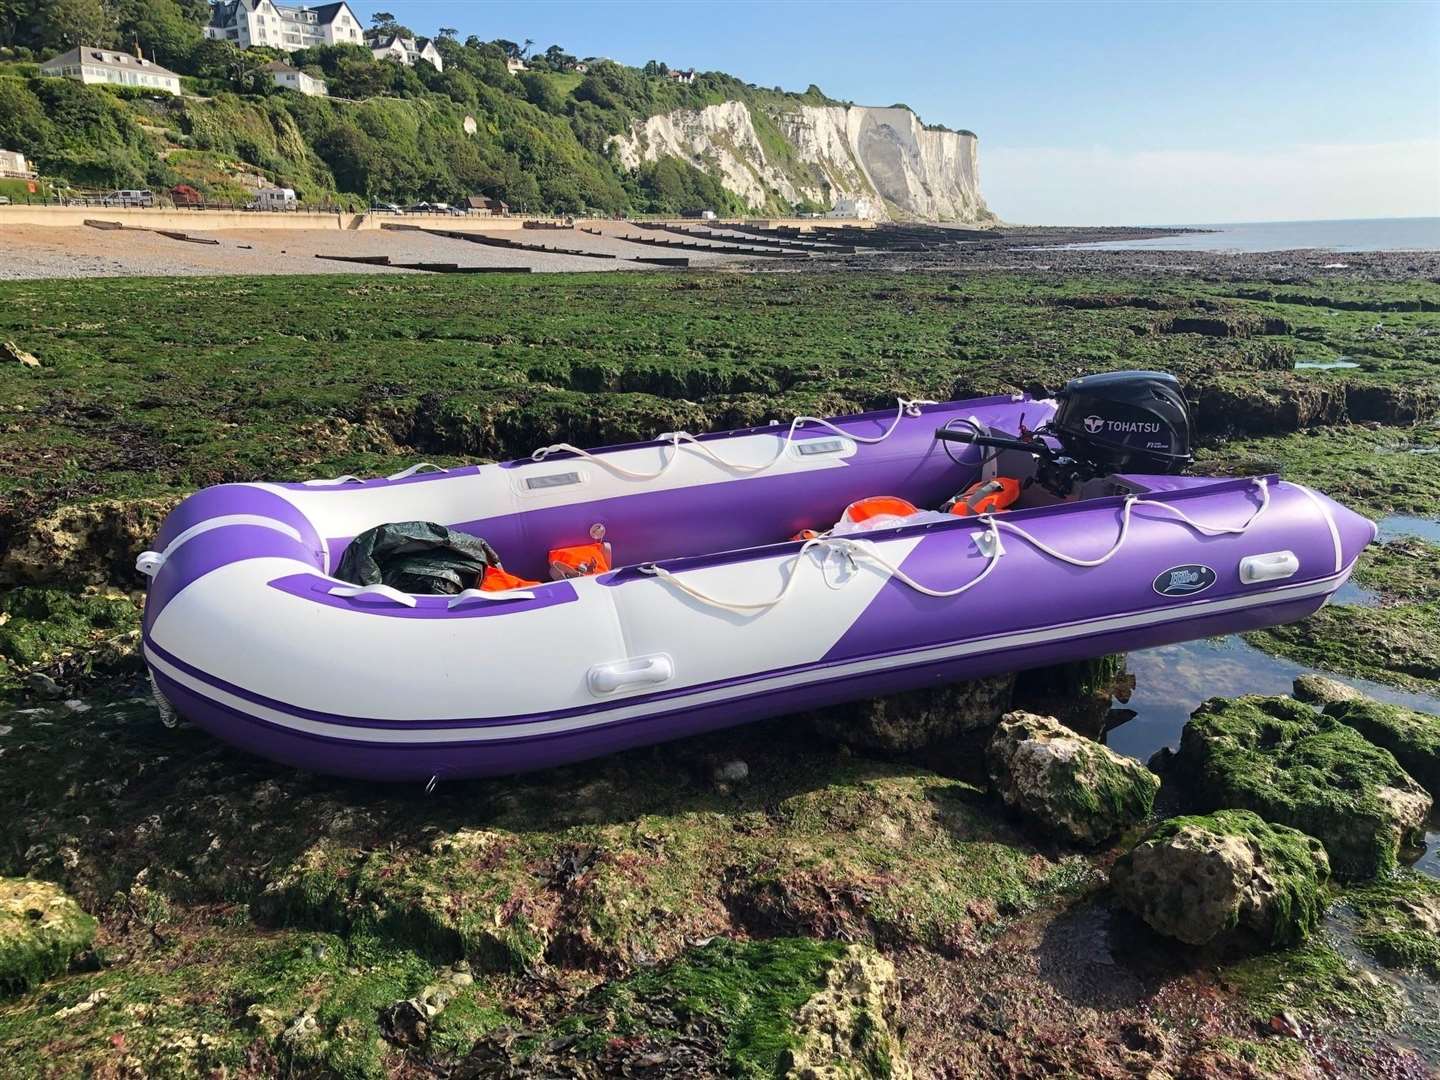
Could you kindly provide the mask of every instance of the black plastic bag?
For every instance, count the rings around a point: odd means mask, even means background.
[[[385,524],[360,533],[346,549],[334,576],[357,585],[386,584],[406,593],[452,595],[477,585],[487,566],[500,566],[500,560],[492,547],[482,538],[453,530],[432,522],[411,521]]]

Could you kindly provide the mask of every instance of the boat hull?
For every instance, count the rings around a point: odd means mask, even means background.
[[[145,655],[157,687],[186,718],[238,747],[297,767],[344,776],[401,781],[495,775],[537,769],[769,717],[938,684],[1294,621],[1311,613],[1341,586],[1374,530],[1372,523],[1307,488],[1275,478],[1118,477],[1094,497],[979,519],[955,519],[878,532],[845,544],[767,542],[862,492],[902,493],[924,503],[983,474],[979,458],[950,458],[933,443],[936,424],[960,415],[1011,432],[1043,418],[1048,404],[1015,398],[931,405],[917,415],[841,417],[803,454],[771,428],[707,439],[714,454],[673,441],[353,485],[230,485],[196,494],[162,528],[145,617]],[[604,524],[625,567],[598,577],[548,583],[522,592],[464,599],[351,593],[327,572],[359,527],[408,518],[436,520],[486,535],[506,559]]]

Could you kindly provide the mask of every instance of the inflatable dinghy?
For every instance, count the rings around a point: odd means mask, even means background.
[[[530,770],[790,712],[987,675],[1295,621],[1317,610],[1346,580],[1375,525],[1310,488],[1278,477],[1208,478],[1176,475],[1189,454],[1189,419],[1172,378],[1152,373],[1119,373],[1074,380],[1057,398],[999,397],[944,403],[903,402],[885,411],[584,450],[561,444],[515,461],[426,472],[421,465],[386,478],[231,484],[201,490],[176,508],[137,565],[151,577],[144,620],[144,652],[158,695],[186,718],[239,748],[308,770],[363,778],[422,781]],[[545,580],[548,550],[603,535],[613,549],[614,570],[503,591],[421,596],[340,581],[332,572],[353,537],[384,522],[430,521],[485,538],[513,574]],[[884,494],[933,510],[977,480],[1017,478],[1024,493],[1006,512],[961,516],[931,513],[866,532],[825,536],[850,502]]]

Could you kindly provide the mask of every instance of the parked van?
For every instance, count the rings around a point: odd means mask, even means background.
[[[256,193],[256,199],[248,208],[259,210],[292,211],[299,208],[295,191],[289,188],[263,188]]]
[[[122,189],[110,192],[104,199],[104,204],[126,207],[140,207],[151,208],[156,204],[153,193],[147,189]]]

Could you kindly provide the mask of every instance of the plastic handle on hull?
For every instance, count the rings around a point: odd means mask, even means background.
[[[363,585],[336,585],[329,588],[328,593],[333,596],[361,599],[377,599],[412,608],[417,606],[417,600],[413,595],[407,594],[391,586],[381,584]]]
[[[646,686],[665,682],[674,677],[674,663],[668,655],[658,654],[629,660],[597,665],[591,668],[588,674],[589,689],[596,695],[608,694],[627,687]]]
[[[447,609],[451,610],[472,602],[497,602],[534,599],[535,594],[531,591],[516,589],[501,591],[492,591],[488,592],[477,589],[467,589],[452,597],[447,604]]]
[[[1281,580],[1294,576],[1300,569],[1299,560],[1293,552],[1286,550],[1245,557],[1239,563],[1239,575],[1242,583],[1253,584],[1266,581]]]

